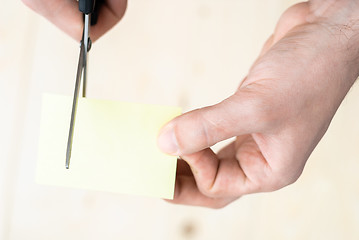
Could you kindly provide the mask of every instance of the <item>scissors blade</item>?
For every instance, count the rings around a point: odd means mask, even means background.
[[[87,71],[88,55],[88,51],[89,51],[91,47],[90,32],[90,24],[91,14],[85,14],[84,22],[83,39],[84,46],[85,50],[84,55],[84,60],[83,67],[84,65],[83,74],[83,78],[82,97],[86,97],[87,83]]]
[[[69,169],[70,160],[71,156],[73,139],[75,124],[77,110],[79,94],[81,82],[81,78],[83,81],[83,90],[82,94],[84,98],[86,96],[87,66],[87,62],[88,52],[91,46],[91,42],[89,37],[90,19],[90,14],[85,14],[85,20],[83,32],[83,36],[80,45],[80,52],[77,71],[75,87],[73,99],[71,118],[68,138],[66,156],[66,160],[65,165],[66,169]]]
[[[73,99],[72,109],[70,125],[68,139],[67,145],[66,160],[66,169],[69,169],[70,160],[71,156],[72,146],[74,130],[76,115],[78,102],[78,98],[80,87],[84,63],[85,46],[84,45],[82,40],[81,43],[79,59],[76,78],[75,89]]]

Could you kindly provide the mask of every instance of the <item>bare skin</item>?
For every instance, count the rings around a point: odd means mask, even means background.
[[[78,8],[78,2],[75,0],[53,0],[49,1],[43,0],[22,0],[26,5],[49,20],[50,21],[73,38],[80,41],[82,36],[83,24],[82,15]],[[120,21],[124,15],[127,5],[127,0],[105,0],[103,5],[100,10],[97,24],[91,28],[91,39],[94,41],[98,39]]]
[[[300,175],[308,158],[326,131],[337,109],[359,74],[359,0],[315,0],[291,6],[281,17],[273,34],[265,44],[261,53],[247,75],[233,95],[218,104],[186,113],[169,122],[161,131],[158,140],[159,147],[165,152],[174,155],[181,156],[178,166],[174,203],[218,208],[223,207],[246,194],[276,190],[295,182]],[[28,5],[76,39],[80,39],[81,16],[78,14],[76,2],[71,0],[61,1],[23,0]],[[123,15],[127,2],[120,0],[109,0],[93,32],[97,38],[111,28]],[[216,143],[236,136],[236,140],[216,154],[209,148]],[[70,17],[64,21],[60,13],[50,11],[60,3]]]

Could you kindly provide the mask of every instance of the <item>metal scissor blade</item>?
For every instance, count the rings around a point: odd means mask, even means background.
[[[91,46],[91,41],[89,36],[90,30],[90,20],[91,14],[85,14],[85,19],[82,38],[80,48],[80,53],[77,71],[75,87],[72,109],[70,125],[67,145],[66,158],[66,164],[65,162],[66,169],[69,169],[72,147],[74,131],[79,94],[81,82],[81,78],[83,81],[83,90],[82,94],[84,98],[86,96],[87,72],[87,62],[88,52]]]
[[[87,59],[84,59],[85,55],[85,47],[82,39],[81,43],[79,59],[76,78],[75,89],[73,99],[72,109],[70,126],[67,145],[66,160],[66,169],[69,169],[70,160],[71,156],[72,146],[74,130],[76,116],[78,101],[79,93],[81,82],[82,74],[84,67],[84,61]]]
[[[82,97],[86,97],[87,83],[87,71],[88,55],[88,51],[89,51],[91,47],[90,32],[90,22],[91,14],[85,14],[84,22],[83,37],[83,42],[85,50],[84,53],[84,60],[83,64],[84,68],[83,75],[83,80]]]

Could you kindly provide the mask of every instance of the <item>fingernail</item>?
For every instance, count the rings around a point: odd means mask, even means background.
[[[165,127],[160,134],[158,138],[158,145],[160,149],[161,150],[166,153],[173,155],[179,155],[177,154],[178,150],[178,145],[176,137],[174,131],[172,127]]]

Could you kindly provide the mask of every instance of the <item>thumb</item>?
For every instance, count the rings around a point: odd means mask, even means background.
[[[236,136],[256,132],[263,124],[257,111],[258,107],[258,103],[257,98],[249,97],[247,93],[238,93],[215,105],[192,111],[184,114],[174,119],[161,129],[158,139],[158,146],[162,151],[172,155],[180,156],[194,153],[209,147],[223,140]]]

